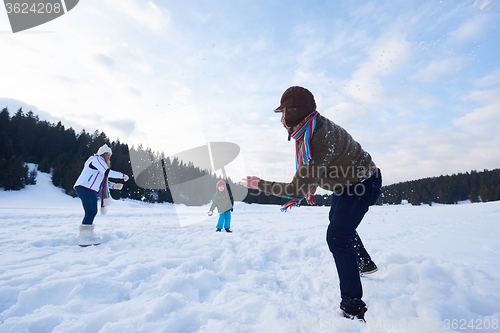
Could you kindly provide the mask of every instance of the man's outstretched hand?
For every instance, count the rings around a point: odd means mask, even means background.
[[[315,200],[314,194],[316,191],[317,187],[313,187],[306,195],[306,197],[305,197],[308,204],[313,205],[315,205],[316,201]]]
[[[258,183],[260,179],[259,177],[253,176],[247,176],[247,177],[242,179],[241,185],[242,185],[250,189],[258,189]]]

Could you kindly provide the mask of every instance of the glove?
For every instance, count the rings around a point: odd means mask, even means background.
[[[117,183],[113,185],[112,188],[112,189],[117,190],[121,190],[123,188],[123,184],[119,183]]]
[[[129,176],[125,174],[124,173],[124,177],[123,178],[126,183],[129,179]]]
[[[233,207],[231,207],[230,211],[233,212]]]
[[[208,214],[208,216],[212,216],[213,215],[213,211],[209,211]]]

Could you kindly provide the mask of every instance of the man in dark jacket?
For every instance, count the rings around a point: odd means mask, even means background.
[[[371,157],[351,135],[344,129],[318,113],[313,95],[305,88],[295,86],[287,89],[281,99],[281,105],[274,111],[282,114],[281,121],[289,133],[289,138],[296,139],[296,173],[290,183],[267,181],[254,176],[248,176],[242,183],[252,189],[258,189],[274,195],[295,198],[290,205],[297,203],[304,198],[311,204],[315,203],[314,196],[317,186],[333,192],[329,218],[330,222],[327,232],[327,242],[336,264],[340,282],[341,298],[340,307],[347,318],[364,320],[364,314],[367,310],[366,305],[362,300],[362,289],[358,256],[362,257],[372,265],[371,272],[375,271],[376,267],[364,249],[356,229],[371,205],[375,204],[381,192],[381,174]]]

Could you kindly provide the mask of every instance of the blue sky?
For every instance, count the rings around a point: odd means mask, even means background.
[[[294,148],[273,109],[277,107],[283,91],[291,85],[303,85],[315,95],[319,112],[348,130],[372,156],[382,170],[385,184],[438,175],[500,167],[500,4],[497,0],[445,1],[196,1],[84,0],[64,16],[24,32],[12,34],[6,12],[0,8],[0,44],[1,54],[0,107],[8,106],[11,113],[21,107],[39,114],[42,119],[62,122],[76,130],[103,131],[112,139],[133,144],[138,141],[169,154],[200,145],[207,141],[229,141],[239,144],[242,152],[232,177],[248,174],[281,181],[290,180],[294,172]]]

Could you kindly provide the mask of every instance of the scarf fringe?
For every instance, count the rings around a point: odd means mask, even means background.
[[[285,196],[284,197],[291,199],[291,200],[281,206],[280,210],[282,211],[280,212],[287,212],[287,210],[299,204],[304,198],[301,198],[301,199]]]

